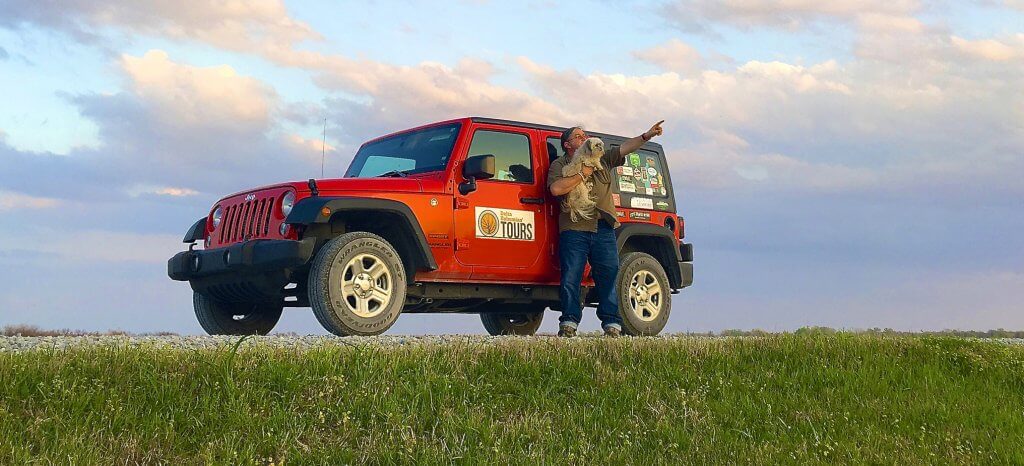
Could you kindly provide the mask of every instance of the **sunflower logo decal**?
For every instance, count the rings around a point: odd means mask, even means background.
[[[492,210],[485,210],[479,214],[478,221],[480,232],[487,236],[493,236],[497,235],[499,222],[497,215]]]

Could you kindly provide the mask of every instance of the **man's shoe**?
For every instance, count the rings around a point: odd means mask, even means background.
[[[620,337],[621,335],[621,331],[618,327],[614,327],[610,326],[604,328],[604,335],[608,337]]]
[[[570,326],[559,326],[558,337],[575,337],[577,332],[577,328]]]

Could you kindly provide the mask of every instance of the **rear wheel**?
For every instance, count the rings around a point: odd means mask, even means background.
[[[616,283],[620,312],[623,322],[623,329],[628,335],[653,336],[661,332],[667,323],[671,309],[671,290],[666,272],[659,262],[649,254],[638,252],[624,254],[620,260],[620,271]]]
[[[283,303],[228,303],[220,302],[194,291],[193,301],[195,313],[202,328],[210,335],[265,335],[269,333],[279,320],[283,309]]]
[[[316,317],[325,329],[338,336],[359,335],[378,335],[390,328],[398,318],[405,301],[407,287],[404,266],[399,255],[390,243],[380,236],[367,232],[352,232],[336,237],[324,245],[315,258],[310,271],[308,286],[310,304]]]
[[[539,328],[543,319],[544,309],[537,310],[538,306],[534,305],[504,304],[497,309],[481,312],[480,317],[485,328],[490,335],[534,335]]]

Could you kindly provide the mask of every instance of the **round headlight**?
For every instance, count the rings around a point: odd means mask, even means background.
[[[217,228],[221,222],[223,213],[221,207],[217,206],[212,215],[213,229]]]
[[[282,196],[281,203],[281,214],[286,217],[291,211],[294,205],[295,200],[295,196],[294,192],[290,191]]]

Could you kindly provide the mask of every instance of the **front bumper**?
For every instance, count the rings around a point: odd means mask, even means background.
[[[257,274],[267,272],[275,272],[303,265],[309,261],[314,249],[315,238],[307,238],[303,240],[276,240],[260,239],[247,241],[220,248],[205,250],[191,250],[180,252],[168,260],[168,275],[172,280],[185,281],[199,280],[229,274]]]

